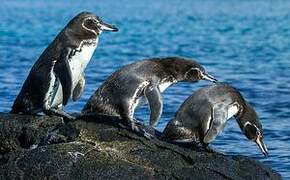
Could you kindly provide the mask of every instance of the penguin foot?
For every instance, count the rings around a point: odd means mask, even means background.
[[[203,147],[203,150],[209,153],[215,153],[217,151],[215,151],[211,148],[208,146],[207,147]]]
[[[202,144],[202,149],[205,151],[209,153],[214,153],[218,154],[225,155],[225,154],[212,149],[213,148],[210,148],[208,144]]]
[[[52,115],[59,116],[63,118],[64,118],[65,122],[67,119],[67,121],[71,120],[75,120],[75,118],[76,117],[72,116],[64,111],[55,109],[50,109],[46,110],[43,110],[43,112],[47,115]]]
[[[151,126],[148,126],[148,128],[144,129],[141,130],[144,131],[144,137],[145,137],[150,140],[156,137],[155,133],[155,129]]]
[[[150,134],[152,133],[145,132],[147,131],[143,128],[138,127],[141,126],[141,123],[135,122],[137,123],[133,122],[129,122],[131,123],[127,125],[125,125],[122,123],[118,123],[118,125],[122,128],[127,129],[141,136],[146,138],[146,139],[150,140],[154,138],[154,135]]]
[[[75,117],[68,115],[70,116],[63,116],[63,118],[65,122],[75,120]]]
[[[150,133],[151,135],[155,136],[155,128],[151,126],[148,126],[148,129],[146,131]]]
[[[155,137],[154,134],[155,134],[154,132],[154,128],[150,127],[149,128],[147,131],[146,129],[141,127],[141,126],[145,126],[139,122],[132,122],[131,125],[131,130],[137,133],[138,134],[139,134],[149,140],[153,139]]]
[[[151,134],[146,132],[145,130],[143,134],[143,135],[146,139],[151,140],[155,137],[155,136]]]
[[[201,142],[202,150],[203,150],[210,153],[214,153],[214,150],[210,148],[208,143],[205,143]]]

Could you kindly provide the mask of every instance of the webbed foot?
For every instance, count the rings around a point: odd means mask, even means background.
[[[42,111],[47,115],[52,115],[59,116],[63,118],[68,121],[70,120],[74,120],[77,119],[73,116],[72,116],[64,111],[56,109],[50,108],[52,109],[44,110]]]
[[[210,153],[214,153],[218,154],[225,155],[224,153],[220,152],[217,151],[212,149],[212,148],[209,147],[209,144],[203,143],[202,145],[202,149],[207,152]]]
[[[143,137],[144,137],[149,140],[154,139],[152,138],[156,137],[149,132],[147,132],[145,128],[143,128],[141,127],[145,125],[140,124],[142,123],[132,121],[127,125],[122,124],[124,123],[119,123],[119,126],[125,129],[127,129],[134,132],[135,133]]]

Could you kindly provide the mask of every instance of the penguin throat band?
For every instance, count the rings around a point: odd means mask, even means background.
[[[68,56],[70,57],[69,60],[71,60],[71,59],[77,52],[81,52],[83,47],[86,46],[96,46],[98,42],[98,38],[95,39],[94,37],[93,39],[89,39],[81,41],[80,45],[76,49],[72,50],[71,54]]]

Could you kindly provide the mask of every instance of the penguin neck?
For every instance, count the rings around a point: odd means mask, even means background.
[[[164,67],[166,70],[169,77],[173,77],[171,78],[174,79],[175,82],[185,81],[184,72],[183,72],[184,70],[182,68],[178,67],[177,66],[175,63],[169,64],[171,63],[165,65],[167,66]]]
[[[177,83],[177,80],[171,75],[167,77],[163,79],[162,79],[159,85],[159,87],[158,85],[160,91],[163,92],[170,86],[175,83]]]
[[[98,42],[98,38],[96,39],[82,40],[79,44],[77,48],[74,49],[71,57],[69,60],[70,69],[71,69],[73,83],[73,87],[75,87],[76,86],[84,71],[87,65],[91,59],[95,50],[97,47]]]
[[[80,41],[78,48],[75,49],[80,50],[85,46],[90,47],[90,46],[93,47],[91,48],[95,50],[98,44],[98,36],[97,38],[91,39],[85,39]]]
[[[257,115],[253,108],[247,103],[245,103],[237,114],[236,117],[236,119],[241,129],[243,129],[246,123],[250,122],[254,120],[258,119]]]
[[[65,29],[63,33],[67,36],[67,37],[72,38],[75,40],[79,41],[79,42],[88,40],[97,39],[99,35],[96,36],[95,34],[88,34],[80,33],[76,32],[69,28]]]

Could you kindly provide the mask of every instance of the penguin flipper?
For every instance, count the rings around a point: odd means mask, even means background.
[[[205,143],[209,143],[213,141],[216,137],[216,136],[222,132],[226,124],[227,118],[227,112],[220,108],[212,108],[212,118],[210,120],[210,126],[204,137],[203,142]]]
[[[84,74],[82,74],[80,79],[78,83],[75,88],[74,88],[72,97],[73,101],[77,101],[81,96],[84,90],[85,81]]]
[[[144,92],[144,94],[146,98],[148,101],[150,109],[150,121],[149,125],[152,127],[154,126],[159,119],[162,113],[163,104],[162,101],[162,97],[160,91],[157,87],[158,86],[147,86]]]
[[[63,105],[66,105],[68,101],[71,96],[72,82],[72,76],[70,68],[69,63],[70,54],[72,50],[69,48],[65,48],[61,53],[59,60],[56,63],[54,67],[54,71],[56,75],[59,79],[62,86],[63,96]]]

